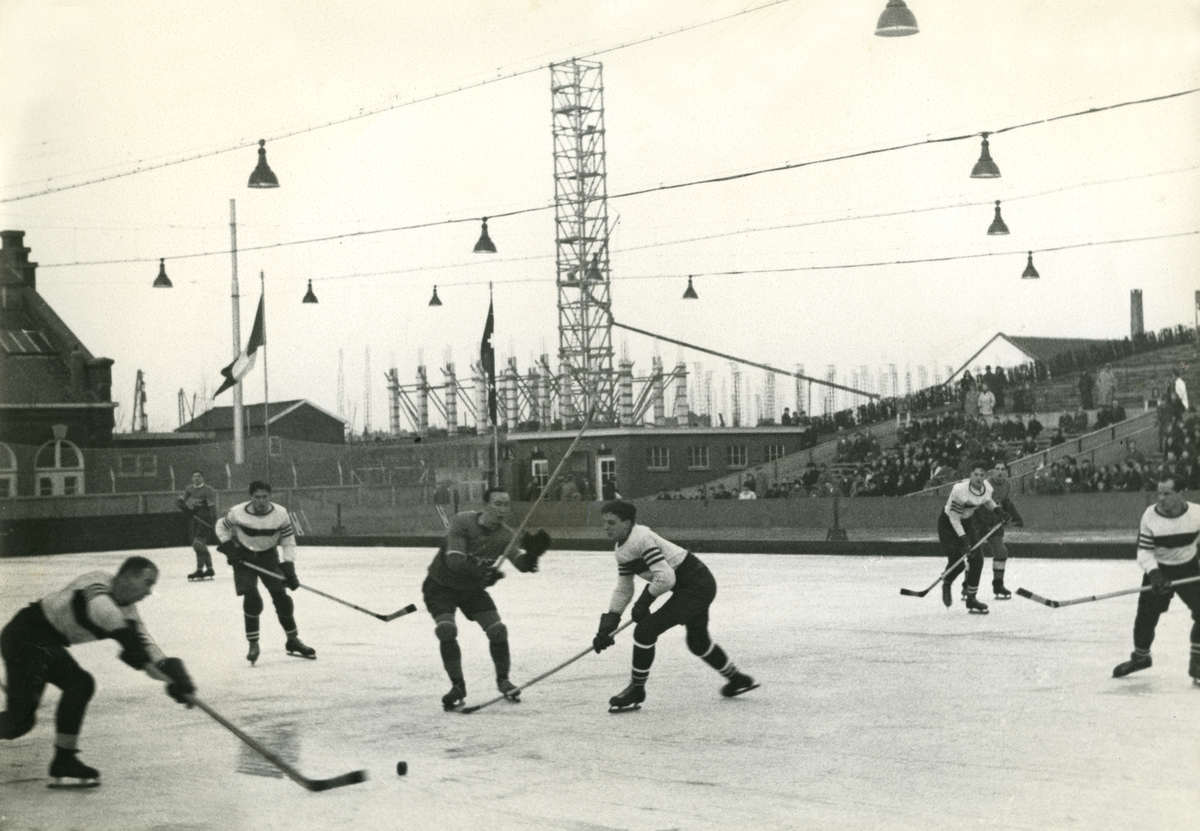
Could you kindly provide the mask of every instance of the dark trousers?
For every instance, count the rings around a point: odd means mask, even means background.
[[[942,511],[939,515],[937,526],[939,542],[947,559],[947,569],[955,564],[962,556],[961,542],[947,515]],[[977,589],[983,565],[983,554],[981,549],[977,549],[967,556],[965,568],[967,572],[964,585],[969,590]],[[982,535],[978,529],[978,525],[972,517],[963,522],[963,527],[970,545],[974,545]],[[959,562],[944,578],[948,582],[953,583],[965,566]]]
[[[1152,591],[1143,592],[1139,595],[1133,633],[1134,647],[1149,651],[1155,636],[1155,630],[1159,618],[1169,607],[1172,596],[1177,594],[1191,610],[1193,623],[1190,638],[1193,647],[1200,646],[1200,582],[1183,585],[1173,589],[1171,595],[1161,596]],[[1182,565],[1158,565],[1164,575],[1172,581],[1188,577],[1200,576],[1200,557],[1195,557]],[[1151,585],[1147,574],[1143,579],[1143,586]]]
[[[32,604],[16,614],[0,633],[0,654],[3,658],[7,681],[7,710],[0,714],[0,738],[13,739],[25,734],[34,726],[38,706],[47,683],[58,687],[63,691],[56,712],[56,730],[62,734],[77,735],[80,731],[86,708],[95,688],[93,677],[74,660],[38,605]]]

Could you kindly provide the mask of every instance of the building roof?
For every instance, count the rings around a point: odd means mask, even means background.
[[[176,429],[176,433],[193,432],[208,432],[233,430],[233,410],[232,405],[212,408]],[[309,407],[336,421],[348,423],[345,419],[330,412],[306,399],[295,399],[286,401],[270,402],[267,406],[270,424],[274,424],[287,415],[302,407]],[[243,405],[250,428],[261,427],[264,421],[264,408],[262,403],[254,404],[247,403]]]
[[[1090,346],[1105,347],[1112,343],[1112,339],[1096,339],[1010,336],[999,332],[999,336],[1003,337],[1014,346],[1036,360],[1047,362],[1061,354],[1069,352],[1087,350]]]

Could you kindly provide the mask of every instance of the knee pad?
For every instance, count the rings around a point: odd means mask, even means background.
[[[251,616],[256,616],[260,615],[264,607],[263,600],[257,591],[245,595],[243,601],[243,610],[246,615]]]
[[[647,619],[635,625],[633,632],[633,638],[638,644],[649,647],[655,644],[659,633],[656,627]]]
[[[687,647],[692,654],[699,656],[705,655],[712,645],[712,640],[710,636],[705,633],[698,633],[688,632],[686,638],[686,643]]]
[[[496,643],[507,641],[507,628],[503,622],[498,621],[485,629],[485,633],[490,642]]]
[[[456,640],[457,636],[457,628],[454,620],[446,620],[444,621],[437,621],[435,625],[435,634],[438,640],[442,642],[448,642]]]

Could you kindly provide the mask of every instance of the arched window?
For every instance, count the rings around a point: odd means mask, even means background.
[[[16,456],[9,446],[0,442],[0,498],[12,497],[17,495],[17,472],[18,468]]]
[[[84,493],[84,458],[78,447],[66,439],[55,439],[44,444],[39,448],[35,457],[35,472],[36,492],[37,496],[72,495]]]

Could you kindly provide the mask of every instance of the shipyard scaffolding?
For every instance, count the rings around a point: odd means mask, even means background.
[[[565,426],[581,423],[591,411],[593,425],[614,425],[618,423],[616,379],[613,369],[612,323],[608,313],[611,299],[602,64],[592,61],[575,59],[551,65],[555,202],[556,273],[560,371],[558,394],[561,420]]]

